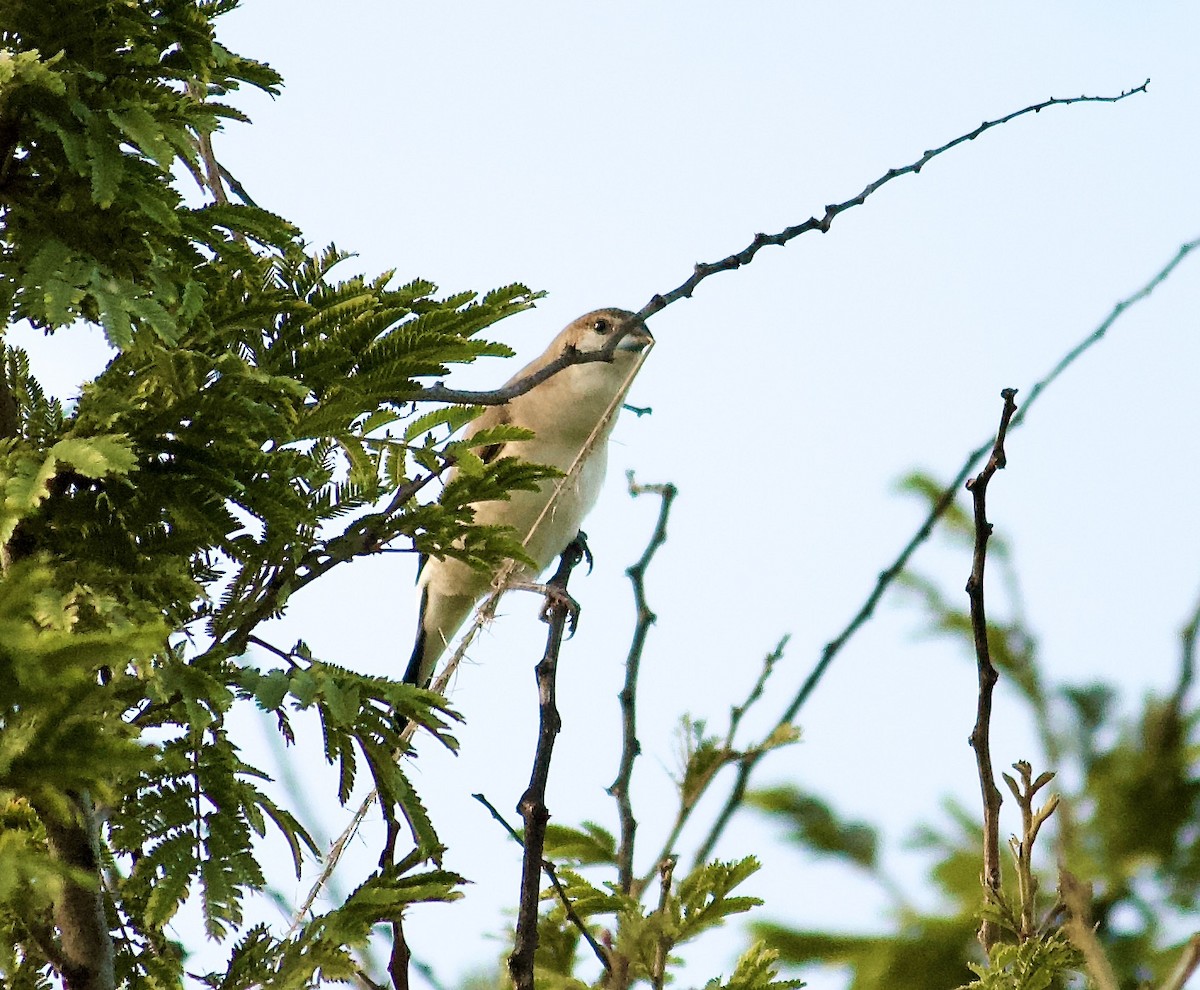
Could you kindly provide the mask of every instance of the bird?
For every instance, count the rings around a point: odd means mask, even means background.
[[[654,338],[636,314],[614,307],[589,312],[567,325],[540,356],[509,379],[509,385],[540,370],[570,348],[586,353],[604,350],[619,330],[628,327],[608,359],[572,364],[502,405],[490,406],[470,424],[466,437],[504,423],[533,431],[532,438],[489,445],[478,452],[485,464],[501,457],[515,457],[527,463],[553,466],[567,476],[539,481],[536,490],[513,490],[508,499],[477,502],[473,506],[475,524],[512,526],[534,566],[521,562],[503,562],[489,574],[449,557],[423,556],[418,571],[420,602],[416,639],[404,680],[419,687],[429,686],[437,661],[478,601],[489,591],[501,570],[510,567],[509,581],[531,582],[577,538],[583,520],[597,499],[606,472],[608,440],[624,398]]]

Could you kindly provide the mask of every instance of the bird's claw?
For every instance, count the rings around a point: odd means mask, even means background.
[[[553,613],[556,608],[566,610],[568,638],[572,638],[577,630],[580,611],[580,607],[577,601],[562,587],[549,582],[545,587],[544,591],[546,598],[540,617],[543,622],[549,623],[553,621]]]
[[[578,552],[582,554],[582,558],[577,557],[574,563],[578,563],[580,558],[585,560],[588,566],[588,574],[590,575],[593,569],[594,563],[594,557],[589,547],[587,535],[584,531],[580,530],[577,534],[575,538],[564,553],[569,552],[574,548]]]

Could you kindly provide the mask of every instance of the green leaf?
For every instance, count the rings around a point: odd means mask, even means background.
[[[69,437],[59,441],[50,448],[50,455],[72,466],[77,473],[89,478],[98,479],[114,475],[126,475],[136,466],[136,456],[127,437],[119,435],[101,435],[88,437]]]

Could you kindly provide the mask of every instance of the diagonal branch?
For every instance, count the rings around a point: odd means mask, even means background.
[[[1082,103],[1115,103],[1147,90],[1150,80],[1146,79],[1141,85],[1121,92],[1118,96],[1086,96],[1049,99],[982,123],[976,128],[924,153],[912,163],[890,169],[851,198],[827,206],[822,217],[814,217],[773,234],[756,233],[751,243],[740,251],[716,262],[694,264],[693,274],[680,285],[664,294],[656,294],[636,313],[636,319],[644,321],[680,299],[689,298],[702,281],[718,272],[735,270],[752,262],[759,251],[768,245],[783,246],[800,235],[813,231],[827,232],[838,215],[863,203],[884,185],[903,175],[916,174],[933,159],[961,144],[971,141],[989,130],[1029,114],[1036,114],[1047,108]],[[632,328],[633,320],[619,328],[602,351],[586,353],[571,348],[535,373],[495,390],[475,391],[449,389],[439,384],[423,388],[407,396],[406,401],[420,402],[431,401],[486,405],[500,405],[529,390],[565,368],[575,364],[610,360],[620,340]]]
[[[746,248],[717,262],[696,264],[692,275],[682,284],[664,295],[656,295],[637,315],[644,320],[679,299],[690,298],[694,290],[704,279],[717,272],[735,270],[751,262],[760,249],[768,245],[783,246],[800,235],[815,230],[825,233],[839,214],[864,203],[866,199],[885,184],[902,175],[918,173],[929,161],[960,144],[973,140],[988,130],[1030,113],[1037,113],[1052,106],[1062,106],[1083,102],[1119,102],[1137,93],[1146,92],[1150,81],[1148,77],[1142,85],[1109,97],[1083,95],[1072,98],[1053,98],[990,121],[985,121],[972,131],[955,138],[936,148],[926,151],[912,163],[889,171],[869,184],[856,196],[839,203],[828,205],[822,218],[815,217],[771,235],[758,233]]]
[[[936,524],[948,509],[973,468],[994,445],[990,438],[968,454],[955,476],[943,491],[916,531],[889,566],[880,572],[873,587],[861,606],[837,636],[826,644],[816,665],[778,721],[779,728],[790,725],[818,686],[833,661],[846,644],[871,617],[887,589],[904,569],[919,547],[930,537]],[[1014,429],[1021,425],[1039,396],[1086,352],[1104,338],[1110,328],[1129,308],[1147,297],[1172,274],[1176,267],[1193,251],[1200,248],[1200,237],[1182,245],[1167,263],[1136,291],[1118,302],[1098,326],[1065,354],[1030,390],[1024,404],[1012,418],[1008,428]],[[757,764],[766,754],[760,751],[751,751],[739,762],[737,775],[732,788],[697,855],[698,862],[707,858],[741,802]]]

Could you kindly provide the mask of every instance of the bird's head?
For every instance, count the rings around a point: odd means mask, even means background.
[[[619,336],[613,357],[636,355],[652,343],[654,339],[645,325],[633,312],[614,308],[605,308],[590,312],[580,317],[567,326],[561,334],[561,343],[584,353],[601,351],[611,346],[614,337]]]

